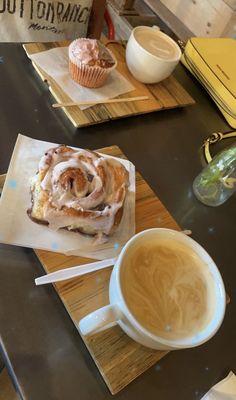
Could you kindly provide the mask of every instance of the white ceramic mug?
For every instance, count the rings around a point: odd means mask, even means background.
[[[181,57],[181,51],[177,43],[168,36],[155,27],[139,26],[134,28],[131,34],[127,44],[126,51],[126,62],[129,69],[132,74],[138,81],[149,84],[159,82],[169,77],[178,63]],[[161,51],[159,56],[153,54],[143,47],[136,39],[137,33],[139,34],[145,33],[146,36],[149,32],[153,33],[157,36],[158,40],[166,43],[173,48],[173,54],[170,58],[165,58],[161,57]]]
[[[83,335],[88,335],[96,333],[117,324],[133,339],[143,345],[155,349],[163,349],[172,350],[193,347],[200,345],[210,339],[216,332],[222,323],[225,311],[226,299],[224,285],[220,274],[214,262],[205,250],[196,242],[183,233],[168,229],[160,228],[154,228],[142,232],[136,235],[129,240],[122,250],[113,269],[110,280],[109,293],[110,304],[93,312],[82,319],[79,323],[79,329]],[[139,324],[128,308],[121,289],[122,286],[120,277],[122,268],[124,268],[123,258],[134,244],[137,245],[137,242],[144,239],[148,241],[160,238],[172,239],[184,245],[188,248],[193,249],[204,262],[214,279],[215,303],[215,312],[212,318],[202,331],[192,337],[175,340],[168,340],[153,334]]]

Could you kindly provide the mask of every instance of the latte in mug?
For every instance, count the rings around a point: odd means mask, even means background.
[[[165,60],[171,60],[178,57],[178,51],[177,51],[175,46],[170,42],[164,39],[156,34],[155,30],[141,31],[137,30],[135,34],[135,38],[139,45],[150,53],[157,57],[158,57]]]
[[[159,82],[169,77],[181,58],[181,52],[179,47],[174,40],[164,33],[153,27],[144,26],[140,26],[134,28],[131,34],[126,47],[126,62],[129,70],[134,77],[141,82],[150,84]]]
[[[176,340],[194,336],[206,326],[212,318],[215,311],[215,299],[214,280],[206,265],[200,256],[191,249],[176,241],[169,239],[160,239],[138,244],[132,247],[123,260],[121,271],[121,287],[124,298],[130,311],[138,322],[151,333],[168,340]]]
[[[131,338],[142,345],[159,350],[174,350],[198,346],[210,339],[217,331],[222,323],[225,312],[226,299],[224,285],[219,271],[213,260],[201,246],[191,238],[180,232],[174,230],[162,228],[152,228],[137,234],[128,241],[121,251],[113,268],[109,284],[109,303],[86,316],[79,322],[80,332],[84,335],[91,335],[118,324],[123,331]]]

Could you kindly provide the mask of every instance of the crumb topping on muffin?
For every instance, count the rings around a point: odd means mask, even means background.
[[[107,49],[98,41],[94,39],[81,38],[73,41],[69,47],[69,55],[71,59],[77,63],[79,62],[86,65],[93,66],[98,66],[104,68],[108,68],[112,67],[115,63],[111,55]]]

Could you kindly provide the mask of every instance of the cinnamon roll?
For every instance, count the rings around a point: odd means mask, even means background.
[[[129,176],[128,172],[120,162],[112,158],[106,158],[94,152],[85,150],[75,150],[66,146],[62,145],[57,147],[49,149],[40,160],[37,174],[32,178],[31,187],[31,195],[32,205],[28,212],[29,217],[35,222],[44,224],[55,230],[62,228],[72,231],[76,231],[87,234],[92,235],[102,234],[107,235],[111,235],[120,222],[122,217],[124,204],[129,182]]]

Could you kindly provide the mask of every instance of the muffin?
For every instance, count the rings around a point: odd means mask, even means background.
[[[90,88],[96,88],[102,86],[105,82],[110,72],[117,66],[117,62],[110,50],[109,50],[98,41],[94,39],[87,39],[83,38],[75,40],[70,44],[69,49],[69,69],[72,79],[77,83],[83,86]]]

